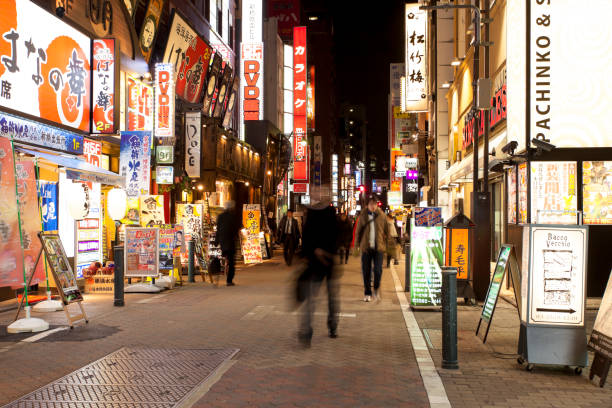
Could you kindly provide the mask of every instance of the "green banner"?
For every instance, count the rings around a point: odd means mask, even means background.
[[[489,287],[481,315],[481,319],[488,322],[491,318],[496,305],[499,293],[508,262],[511,251],[511,246],[502,245],[498,258],[492,280]]]
[[[444,252],[442,240],[442,233],[443,229],[441,226],[433,227],[415,227],[413,218],[411,220],[410,270],[410,302],[412,306],[441,306],[441,288],[442,282],[441,267],[443,264],[443,258]]]

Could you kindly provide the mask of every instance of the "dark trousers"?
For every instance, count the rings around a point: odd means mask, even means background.
[[[323,278],[326,282],[328,299],[328,310],[327,325],[330,332],[336,331],[338,326],[340,305],[339,298],[339,278],[333,271],[333,267],[327,267],[316,263],[310,266],[324,270],[324,278],[316,277],[312,277],[308,282],[306,296],[304,304],[305,309],[301,320],[299,332],[300,337],[308,340],[313,336],[312,323],[316,300]]]
[[[366,296],[372,296],[372,290],[371,284],[372,276],[372,268],[373,266],[374,278],[374,289],[376,290],[380,287],[380,283],[382,274],[382,269],[383,253],[372,249],[362,252],[362,269],[364,284],[364,292]]]
[[[350,247],[348,246],[343,246],[339,248],[340,265],[341,264],[343,263],[347,265],[350,252]]]
[[[227,283],[232,283],[235,273],[235,250],[224,250],[223,249],[222,254],[227,260],[228,267],[227,276]]]
[[[295,251],[296,243],[293,235],[287,235],[284,240],[284,249],[283,247],[284,257],[285,261],[288,266],[291,265],[292,261]]]

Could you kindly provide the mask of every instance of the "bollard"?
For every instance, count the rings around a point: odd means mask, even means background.
[[[409,292],[410,290],[410,243],[406,241],[405,246],[405,292]]]
[[[114,273],[114,306],[124,306],[124,246],[114,246],[113,251],[114,260],[115,264]]]
[[[457,271],[457,267],[449,267],[443,266],[442,269],[442,368],[449,369],[458,369],[457,352],[457,283],[456,279]]]
[[[188,243],[188,282],[192,283],[195,282],[194,273],[195,266],[194,259],[195,254],[194,251],[194,243],[191,239]]]

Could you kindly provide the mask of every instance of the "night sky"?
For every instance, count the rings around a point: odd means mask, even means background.
[[[363,7],[364,3],[344,0],[334,0],[332,8],[334,21],[336,56],[336,67],[338,106],[343,102],[366,105],[369,135],[372,139],[376,157],[384,157],[387,147],[387,96],[389,92],[389,64],[403,61],[403,13],[405,0],[387,0],[369,1],[369,7]]]

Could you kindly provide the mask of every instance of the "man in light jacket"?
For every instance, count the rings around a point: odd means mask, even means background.
[[[383,254],[386,249],[387,238],[389,234],[388,229],[388,224],[385,216],[381,209],[377,206],[377,200],[375,196],[370,196],[367,201],[367,209],[360,214],[357,225],[357,240],[361,253],[364,284],[365,302],[370,302],[372,299],[372,289],[371,285],[372,267],[374,271],[374,297],[379,300],[381,298],[379,289],[382,273],[382,268]]]

